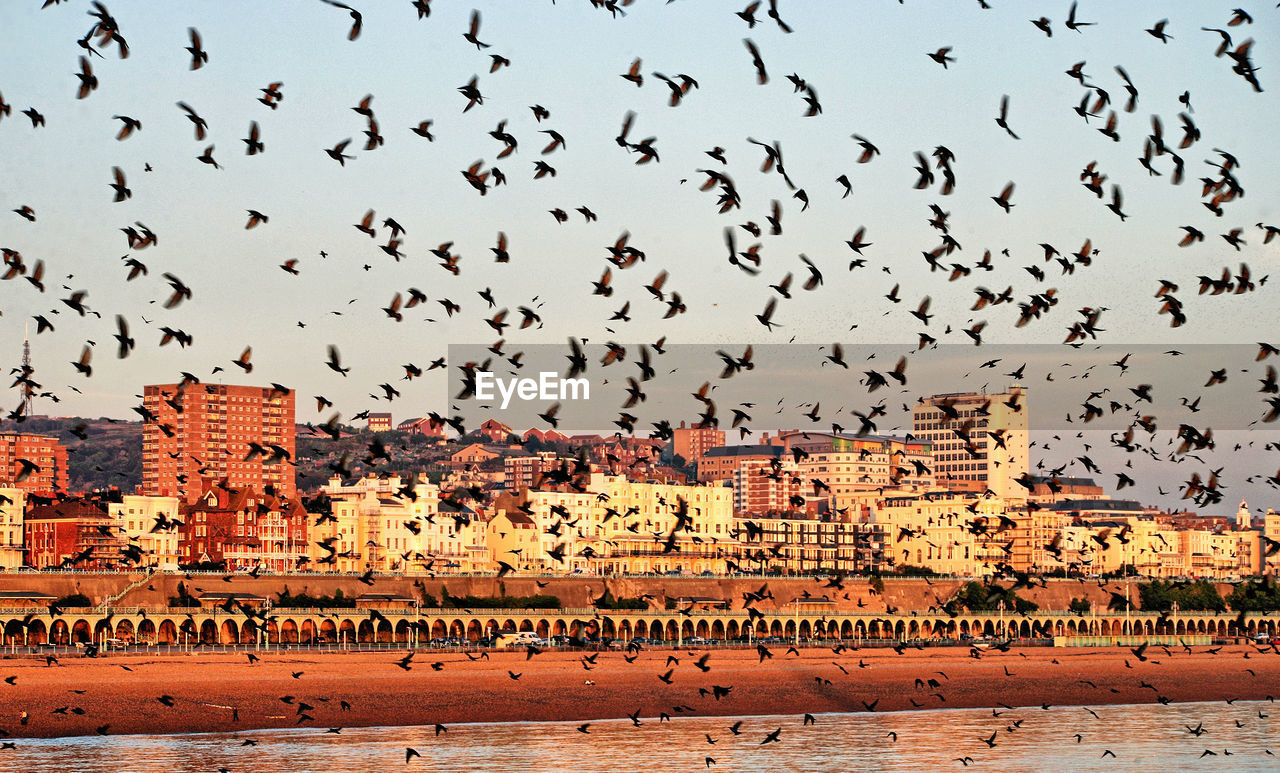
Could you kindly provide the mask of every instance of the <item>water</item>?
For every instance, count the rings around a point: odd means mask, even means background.
[[[1280,770],[1280,756],[1267,756],[1264,749],[1280,754],[1280,708],[1266,702],[1099,706],[1096,719],[1081,707],[1024,708],[1000,713],[975,709],[817,715],[812,726],[793,715],[734,718],[676,716],[668,723],[643,717],[639,728],[627,720],[592,721],[584,734],[577,723],[507,723],[454,725],[437,737],[430,727],[352,728],[335,735],[318,728],[172,736],[129,736],[18,740],[16,749],[0,751],[0,771],[207,773],[224,768],[232,773],[391,770],[420,771],[618,771],[707,771],[706,757],[714,758],[713,771],[926,771],[976,769],[1010,771]],[[779,742],[762,745],[761,740],[780,727]],[[405,763],[405,747],[414,747],[422,756]],[[1201,724],[1206,732],[1198,737],[1187,731]],[[740,721],[740,735],[731,734],[728,726]],[[982,741],[996,732],[994,749]],[[971,756],[968,767],[957,759]],[[1201,756],[1207,748],[1217,756]]]

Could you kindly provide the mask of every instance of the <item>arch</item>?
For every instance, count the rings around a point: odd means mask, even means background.
[[[694,632],[694,624],[688,620],[684,620],[680,626],[680,635],[684,638],[690,638],[695,635]]]
[[[633,638],[647,638],[649,634],[648,633],[649,628],[648,623],[642,619],[635,622],[633,630]]]
[[[171,645],[178,641],[178,634],[176,625],[172,619],[164,619],[160,624],[157,630],[157,636],[156,640],[158,644]]]
[[[70,643],[70,631],[69,624],[64,620],[60,619],[51,622],[49,629],[49,643],[63,645]]]
[[[783,636],[789,640],[793,639],[796,635],[797,626],[795,620],[787,620],[783,628]]]
[[[220,633],[219,643],[224,645],[229,644],[233,645],[238,643],[239,639],[239,629],[234,619],[227,619],[222,622]]]
[[[26,626],[26,640],[28,644],[37,645],[46,643],[48,638],[46,629],[43,621],[38,620],[34,620]]]
[[[982,623],[982,636],[995,636],[995,624],[989,618]]]
[[[632,627],[630,621],[624,619],[619,621],[617,629],[617,637],[625,641],[629,641],[632,637]]]
[[[259,626],[251,619],[245,621],[240,625],[239,638],[240,645],[250,645],[255,643],[258,636]]]
[[[712,624],[710,630],[710,636],[714,639],[722,639],[726,638],[726,631],[724,623],[720,620],[716,619]]]
[[[394,635],[394,641],[401,643],[407,643],[410,639],[411,626],[407,620],[402,619],[395,624]]]
[[[392,643],[394,635],[392,626],[389,620],[383,618],[378,621],[375,633],[375,641],[378,643]]]
[[[280,625],[280,642],[286,644],[297,644],[299,640],[299,633],[298,626],[295,620],[291,619],[285,619]]]
[[[770,636],[781,636],[785,633],[781,623],[778,619],[774,619],[768,628]]]
[[[612,639],[617,637],[617,630],[614,622],[611,617],[606,617],[601,621],[600,628],[600,635],[603,637]]]
[[[117,623],[115,631],[114,637],[128,643],[133,643],[136,639],[134,623],[131,620],[125,619]]]
[[[506,619],[502,624],[502,630],[508,632],[516,632],[517,630],[516,623],[510,619]]]
[[[359,623],[356,633],[356,641],[359,643],[369,643],[374,641],[375,637],[375,630],[371,621],[366,619]]]
[[[135,642],[142,644],[152,644],[156,642],[156,630],[155,623],[149,619],[143,619],[137,625],[135,635]]]
[[[907,624],[905,634],[910,638],[915,638],[919,636],[920,630],[917,621],[913,620]],[[899,625],[901,625],[900,621]]]
[[[25,638],[25,631],[20,620],[15,619],[11,619],[5,623],[3,630],[3,634],[0,638],[0,643],[5,644],[18,644],[23,643]]]
[[[813,632],[811,624],[808,620],[801,620],[799,627],[799,636],[803,639],[811,638]]]
[[[332,620],[326,619],[321,621],[319,629],[319,641],[330,643],[337,641],[337,624]]]
[[[544,639],[549,637],[550,625],[546,619],[542,619],[538,621],[535,631],[536,631],[538,637]]]
[[[902,620],[898,620],[893,626],[893,638],[901,639],[904,637],[906,628]]]
[[[1021,623],[1016,625],[1016,628],[1019,638],[1031,638],[1031,629],[1028,621],[1024,620]]]
[[[519,624],[518,630],[521,632],[534,632],[534,625],[532,621],[528,619],[522,619]]]
[[[218,640],[218,631],[216,622],[212,618],[207,618],[199,624],[198,640],[201,644],[210,645],[215,644]]]
[[[709,636],[709,626],[706,620],[702,619],[697,622],[696,626],[694,626],[694,635],[699,637],[706,638]]]
[[[552,622],[551,631],[552,635],[566,635],[568,630],[565,620],[557,618]]]
[[[430,630],[430,638],[444,638],[447,634],[447,627],[446,622],[442,619],[437,618],[431,625]]]
[[[665,631],[664,632],[664,639],[669,640],[676,640],[679,636],[679,632],[676,621],[672,620],[667,622]]]
[[[473,642],[478,641],[483,635],[483,631],[479,619],[471,619],[466,625],[465,638],[469,641]]]
[[[90,642],[92,635],[89,624],[84,620],[78,620],[71,626],[71,639],[73,643],[84,642]]]
[[[303,620],[300,630],[300,639],[302,643],[309,644],[313,644],[317,642],[317,634],[315,622],[312,619],[308,618]]]
[[[358,637],[358,633],[356,625],[354,621],[350,619],[344,619],[339,624],[337,630],[338,641],[344,643],[353,643],[357,641]]]

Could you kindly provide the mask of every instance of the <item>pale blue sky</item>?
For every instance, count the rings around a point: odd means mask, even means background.
[[[17,366],[24,323],[41,313],[58,328],[32,340],[38,379],[63,400],[37,403],[41,413],[128,416],[142,385],[224,367],[228,382],[285,383],[299,390],[299,420],[318,419],[310,395],[330,396],[344,416],[388,406],[367,396],[383,381],[403,392],[389,407],[398,418],[445,408],[442,378],[400,382],[405,362],[425,367],[452,343],[493,342],[477,290],[492,287],[500,307],[539,306],[543,330],[507,330],[508,350],[569,337],[743,346],[752,342],[829,342],[912,344],[925,328],[939,339],[945,326],[985,319],[984,341],[1058,343],[1082,306],[1104,306],[1104,342],[1182,345],[1280,340],[1273,283],[1245,295],[1196,296],[1197,277],[1248,262],[1258,279],[1276,263],[1280,241],[1264,246],[1257,222],[1280,224],[1280,146],[1272,137],[1280,66],[1280,12],[1267,3],[1249,5],[1254,24],[1226,27],[1237,2],[1079,3],[1078,18],[1098,22],[1079,35],[1062,27],[1070,2],[937,2],[779,3],[790,36],[762,14],[754,30],[733,14],[747,3],[639,0],[617,19],[581,0],[494,3],[433,0],[431,17],[419,21],[410,2],[360,2],[364,33],[349,43],[347,12],[318,2],[108,2],[133,55],[122,61],[111,46],[91,60],[100,88],[77,101],[78,39],[91,26],[87,2],[0,5],[0,91],[13,110],[0,124],[0,244],[46,264],[44,295],[19,278],[0,284],[0,364]],[[1164,177],[1149,177],[1138,163],[1153,113],[1163,119],[1166,143],[1177,146],[1181,92],[1189,89],[1202,140],[1185,151],[1187,182],[1169,185],[1170,158],[1155,160]],[[996,268],[951,282],[926,268],[920,253],[940,244],[927,220],[932,202],[944,207],[962,251],[943,259],[972,266],[990,248]],[[1246,194],[1217,219],[1201,205],[1199,177],[1215,174],[1213,147],[1234,153]],[[1072,111],[1086,91],[1063,72],[1078,61],[1117,108],[1121,143],[1109,141]],[[1060,304],[1044,319],[1016,330],[1016,306],[969,312],[977,285],[1026,297],[1056,287]],[[956,154],[957,191],[915,190],[914,154],[942,145]],[[1200,27],[1227,28],[1237,43],[1251,37],[1264,93],[1257,94],[1214,53],[1219,38]],[[589,295],[614,241],[625,229],[648,261],[614,275],[612,298]],[[736,227],[738,248],[762,243],[763,273],[751,278],[727,264],[722,229],[751,220],[767,230],[758,240]],[[407,227],[399,264],[353,227],[369,208]],[[1092,160],[1124,193],[1125,224],[1080,185],[1079,170]],[[746,138],[782,144],[788,174],[813,202],[805,213],[779,175],[759,173],[762,151]],[[715,191],[698,192],[703,167],[729,173],[742,196],[742,209],[718,215]],[[641,166],[613,141],[628,110],[636,112],[631,141],[655,136],[661,162]],[[1041,241],[1073,253],[1088,238],[1101,253],[1070,277],[1042,261]],[[1173,331],[1152,297],[1161,277],[1178,283],[1190,323]],[[671,321],[643,288],[662,269],[690,311]],[[481,198],[459,172],[478,160],[500,167],[510,182]],[[780,300],[773,334],[754,321],[785,273],[794,272],[793,300]],[[349,109],[370,93],[386,145],[364,152],[364,118]],[[411,286],[431,299],[396,324],[379,309]],[[673,109],[655,72],[692,75],[700,85]],[[141,220],[161,237],[158,246],[130,253],[119,228]],[[111,337],[117,312],[127,317],[139,347],[120,362]],[[824,112],[811,119],[785,76],[795,72],[815,88]],[[193,288],[193,300],[165,311],[167,270]],[[849,273],[847,238],[867,227],[866,267]],[[429,249],[449,241],[462,257],[457,277],[439,268]],[[74,317],[60,301],[81,288],[103,319]],[[210,62],[190,72],[187,27],[199,28]],[[187,102],[209,122],[210,138],[197,142],[176,101]],[[195,335],[193,348],[157,347],[160,324]],[[771,81],[757,86],[744,37],[760,47]],[[498,161],[502,144],[487,134],[505,119],[519,152]],[[91,380],[70,367],[87,339],[96,341]],[[823,269],[825,286],[805,293],[802,252]],[[486,101],[468,112],[457,89],[475,75]],[[352,373],[345,379],[323,365],[326,345],[335,343]],[[111,167],[123,168],[134,197],[112,203]],[[283,81],[284,100],[274,112],[255,100],[272,81]],[[472,8],[480,9],[483,53],[463,39]],[[876,142],[883,155],[861,166],[852,132]],[[1118,64],[1141,91],[1137,110],[1127,114]],[[350,136],[353,159],[341,168],[322,151]],[[143,131],[118,143],[116,113],[139,118]],[[510,237],[511,264],[496,265],[490,251],[500,230]],[[265,154],[243,154],[250,120],[260,123]],[[772,199],[782,201],[784,234],[770,237],[766,220]],[[125,283],[125,253],[148,264],[150,275]],[[935,316],[927,329],[908,314],[927,293]],[[991,200],[1009,180],[1018,184],[1007,216]],[[993,122],[1006,93],[1016,142]],[[1206,243],[1179,249],[1182,224],[1205,231]],[[543,158],[548,127],[564,135],[568,147]],[[252,344],[254,372],[246,378],[230,362]],[[1143,30],[1167,16],[1172,41],[1164,45]],[[945,70],[925,55],[945,45],[957,60]],[[1247,244],[1237,253],[1218,235],[1240,227]],[[642,89],[618,77],[642,57]],[[247,208],[267,213],[271,222],[246,232]],[[557,168],[556,178],[532,179],[539,158]],[[36,130],[19,111],[35,106],[48,126]],[[512,65],[489,75],[490,52],[508,57]],[[464,310],[450,321],[436,300],[458,301]],[[209,143],[222,171],[195,161]],[[432,119],[433,144],[408,130]],[[780,396],[799,401],[803,385],[779,384]],[[1028,21],[1043,15],[1054,24],[1050,39]],[[607,321],[629,299],[633,322]],[[34,224],[8,211],[24,204],[37,210]],[[540,126],[527,106],[538,103],[552,112]],[[855,193],[841,200],[839,174],[849,175]],[[1040,283],[1020,267],[1036,264],[1049,275]],[[572,210],[583,204],[600,216],[590,224]],[[727,167],[703,153],[724,146]],[[297,257],[299,277],[276,266]],[[562,226],[547,213],[556,207],[570,214]],[[903,303],[882,298],[897,283]]]

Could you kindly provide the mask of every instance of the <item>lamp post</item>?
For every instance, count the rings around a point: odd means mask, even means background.
[[[1003,616],[1006,605],[1003,599],[998,602],[999,618],[999,631],[998,636],[1001,638],[1007,638],[1007,632],[1004,627],[1003,620]]]
[[[1130,596],[1130,583],[1126,575],[1125,585],[1126,591],[1125,597],[1126,599],[1126,608],[1125,627],[1129,636],[1133,636],[1133,631],[1130,618],[1131,605]]]
[[[1178,605],[1176,601],[1174,601],[1171,606],[1172,611],[1174,620],[1174,625],[1172,633],[1176,636],[1177,629],[1178,625]]]

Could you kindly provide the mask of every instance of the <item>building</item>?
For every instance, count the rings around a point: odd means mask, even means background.
[[[446,436],[445,428],[449,425],[434,422],[429,416],[402,421],[397,427],[398,430],[409,434],[444,440]]]
[[[450,573],[488,571],[490,566],[484,525],[474,512],[442,511],[438,487],[430,482],[404,481],[397,476],[382,478],[371,475],[348,484],[335,477],[321,490],[329,502],[328,510],[313,515],[308,548],[309,565],[312,570],[350,572],[365,571]]]
[[[756,516],[738,516],[735,520],[742,546],[742,555],[735,561],[742,572],[766,571],[796,574],[879,572],[886,568],[886,535],[884,525],[826,517],[815,517],[802,514],[779,514]]]
[[[697,463],[697,480],[706,483],[731,480],[734,476],[738,467],[746,462],[766,462],[791,456],[782,445],[761,445],[722,445],[707,449]]]
[[[0,491],[0,571],[12,571],[24,565],[24,520],[25,492],[20,489],[12,487],[2,487]]]
[[[264,494],[252,487],[231,488],[209,485],[196,501],[181,507],[181,544],[183,564],[213,563],[228,571],[255,568],[276,573],[297,569],[303,563],[308,551],[308,514],[299,500]]]
[[[673,430],[672,442],[674,455],[681,457],[685,460],[686,465],[696,465],[708,450],[725,444],[725,431],[711,428],[687,427],[685,422],[681,421],[679,427]]]
[[[382,432],[393,430],[392,415],[390,412],[370,412],[367,417],[367,429],[371,432]]]
[[[28,433],[5,432],[0,434],[0,486],[12,487],[27,493],[50,496],[68,489],[68,455],[66,447],[55,437]]]
[[[1102,487],[1098,485],[1090,478],[1063,476],[1030,475],[1026,480],[1032,487],[1025,493],[1028,501],[1040,504],[1048,504],[1075,499],[1086,499],[1095,500],[1107,498]]]
[[[1005,499],[1025,497],[1027,492],[1017,481],[1029,471],[1028,450],[1029,446],[1027,393],[1024,387],[1012,386],[1006,392],[997,394],[973,393],[942,394],[922,399],[913,410],[913,436],[931,443],[933,450],[933,470],[939,485],[955,490],[978,492],[988,490]]]
[[[784,459],[779,458],[767,462],[755,460],[740,462],[729,482],[734,494],[734,514],[760,515],[784,513],[805,512],[810,499],[805,496],[813,491],[806,484],[797,465],[788,458]],[[825,496],[820,499],[824,505],[828,500]]]
[[[478,429],[469,434],[485,438],[490,442],[496,444],[507,444],[513,433],[511,428],[507,425],[494,419],[489,419],[482,423]]]
[[[732,491],[728,488],[630,481],[623,477],[593,472],[581,491],[528,490],[499,496],[493,503],[495,517],[489,531],[502,530],[509,536],[490,541],[496,559],[505,561],[517,571],[627,573],[723,573],[737,553],[738,541],[733,523]],[[524,515],[534,522],[538,539],[537,549],[508,547],[505,541],[520,540],[522,536],[512,536],[508,526],[512,514]],[[503,552],[518,549],[519,553]]]
[[[27,565],[36,569],[72,567],[82,569],[115,569],[121,564],[124,544],[120,538],[102,500],[84,498],[74,498],[53,503],[33,505],[26,512],[23,525]]]
[[[532,456],[513,456],[504,458],[504,487],[510,491],[518,491],[523,488],[537,488],[544,473],[554,470],[558,465],[556,452],[540,452]]]
[[[110,503],[108,513],[126,541],[126,553],[138,557],[137,565],[168,570],[176,569],[182,557],[180,546],[181,500],[175,496],[124,495],[119,503]]]
[[[154,496],[199,496],[204,489],[203,481],[220,482],[228,488],[250,488],[289,500],[297,494],[293,462],[295,450],[295,393],[291,390],[219,384],[183,384],[151,385],[144,387],[144,408],[150,413],[144,424],[142,494]]]
[[[793,431],[780,434],[788,453],[796,462],[800,474],[809,482],[816,481],[837,501],[853,493],[878,489],[933,488],[935,484],[934,462],[930,443],[882,436]]]

